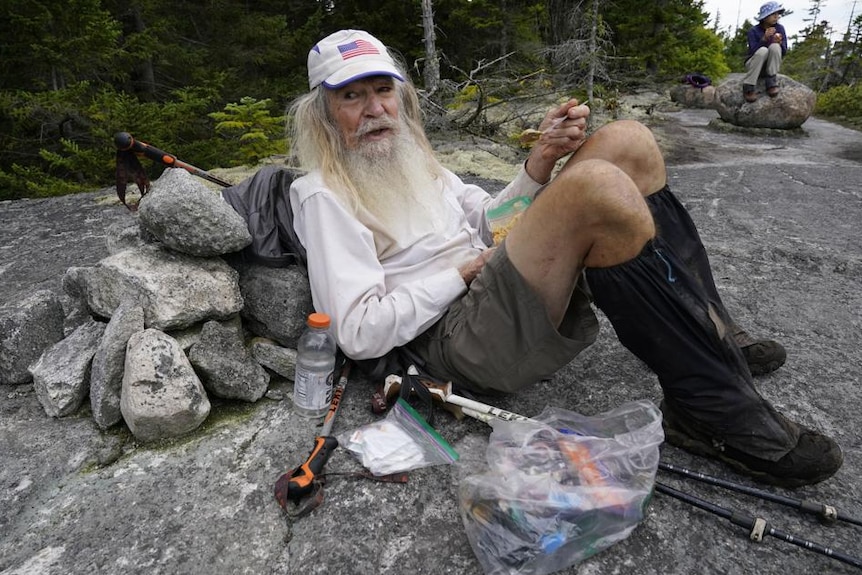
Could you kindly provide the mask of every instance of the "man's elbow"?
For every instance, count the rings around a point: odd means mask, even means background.
[[[342,352],[350,359],[359,361],[364,360],[375,359],[385,355],[392,349],[391,345],[388,349],[385,345],[378,345],[383,342],[376,342],[372,341],[363,343],[358,337],[345,337],[343,340],[339,338],[339,346]]]

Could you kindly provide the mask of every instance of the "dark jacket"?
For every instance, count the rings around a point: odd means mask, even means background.
[[[751,28],[747,33],[748,51],[746,60],[750,58],[760,47],[768,47],[769,43],[762,40],[765,30],[760,23]],[[776,23],[774,27],[782,36],[781,44],[782,56],[786,55],[788,49],[786,32],[784,28],[780,23]]]

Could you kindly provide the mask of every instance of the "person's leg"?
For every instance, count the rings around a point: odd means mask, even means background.
[[[551,375],[571,361],[580,351],[593,342],[598,331],[598,324],[588,297],[581,288],[583,265],[610,266],[631,260],[654,234],[654,226],[645,202],[632,181],[621,170],[606,162],[593,160],[583,162],[556,177],[535,200],[471,284],[466,295],[452,305],[442,319],[409,346],[425,361],[425,369],[435,377],[451,381],[457,386],[479,392],[513,392]]]
[[[688,270],[702,286],[710,302],[721,316],[736,344],[740,347],[749,369],[753,375],[767,374],[781,367],[786,362],[786,352],[782,345],[774,340],[756,339],[736,323],[726,309],[715,285],[708,256],[695,225],[689,213],[667,186],[646,198],[657,228],[657,234],[669,244]]]
[[[569,305],[574,288],[585,266],[603,267],[621,263],[635,257],[646,241],[653,237],[655,229],[648,207],[636,185],[624,170],[606,161],[595,159],[586,159],[567,166],[553,179],[521,217],[506,239],[508,257],[525,281],[543,301],[552,323],[559,326]]]
[[[609,124],[595,131],[567,164],[567,168],[582,161],[601,159],[620,167],[635,183],[640,193],[645,197],[656,226],[658,236],[663,238],[674,250],[689,270],[700,282],[718,311],[722,315],[737,343],[741,348],[752,373],[764,374],[778,369],[786,361],[786,351],[778,342],[754,338],[734,321],[725,307],[716,288],[707,254],[695,225],[688,212],[672,193],[667,185],[666,167],[660,150],[650,130],[638,122],[630,121],[622,121]]]
[[[763,481],[790,487],[822,481],[836,472],[843,460],[840,449],[831,439],[793,423],[780,414],[755,389],[743,358],[726,325],[698,281],[678,259],[674,251],[660,238],[655,238],[635,259],[616,266],[586,269],[586,276],[596,304],[610,320],[621,343],[647,364],[657,375],[664,393],[663,411],[667,441],[697,454],[718,458],[740,471]]]
[[[636,184],[624,171],[604,161],[592,159],[572,163],[543,190],[506,238],[504,252],[495,254],[488,263],[498,281],[525,285],[531,295],[529,307],[505,306],[504,326],[496,335],[499,339],[522,338],[519,332],[540,316],[546,327],[537,335],[554,344],[555,357],[544,357],[544,341],[533,342],[524,362],[561,367],[561,358],[556,355],[557,342],[546,334],[550,330],[568,331],[581,271],[585,269],[595,301],[610,319],[621,341],[658,374],[669,408],[679,412],[668,438],[697,453],[718,457],[755,477],[788,485],[810,483],[828,477],[841,465],[840,449],[826,437],[800,428],[776,412],[754,388],[740,352],[699,283],[688,273],[660,238],[655,238],[655,227],[647,205]],[[486,323],[484,313],[499,314],[496,291],[488,290],[484,271],[475,279],[461,305],[456,303],[432,333],[430,371],[481,380],[480,389],[514,391],[542,373],[537,366],[530,373],[520,372],[511,388],[503,381],[514,377],[507,372],[499,374],[500,382],[487,378],[487,361],[499,363],[513,359],[494,356],[479,364],[469,351],[485,344],[474,327]],[[506,270],[495,269],[505,252]]]
[[[765,76],[765,85],[768,95],[772,97],[777,96],[779,89],[777,75],[780,69],[782,58],[781,48],[779,44],[774,43],[769,46],[764,70]]]
[[[757,99],[756,85],[764,69],[768,57],[769,51],[766,47],[761,47],[745,62],[746,74],[743,79],[743,93],[747,101],[751,102]]]

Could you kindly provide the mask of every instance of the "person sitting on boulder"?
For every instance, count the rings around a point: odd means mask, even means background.
[[[745,63],[746,74],[743,80],[743,94],[746,102],[753,102],[758,99],[757,84],[759,78],[764,77],[766,92],[771,97],[775,97],[779,92],[779,88],[777,76],[784,56],[788,48],[785,28],[777,22],[786,10],[779,2],[770,1],[761,6],[757,17],[758,23],[747,32],[748,52],[747,59]]]
[[[340,350],[354,360],[374,359],[406,345],[433,377],[476,392],[515,392],[554,374],[596,339],[599,325],[590,300],[607,315],[620,341],[656,373],[664,394],[663,419],[668,441],[690,451],[718,459],[762,481],[790,487],[818,482],[832,476],[843,463],[842,451],[832,439],[783,417],[754,387],[749,364],[773,370],[784,362],[785,352],[777,342],[760,341],[753,344],[769,357],[746,357],[738,343],[755,341],[734,323],[718,295],[706,253],[690,215],[669,188],[663,157],[650,130],[639,122],[621,119],[586,135],[589,108],[573,100],[552,108],[540,123],[541,134],[513,182],[495,196],[463,181],[437,161],[423,128],[417,90],[381,41],[364,31],[342,30],[319,41],[308,53],[309,92],[294,101],[288,116],[292,154],[307,173],[293,182],[289,193],[297,236],[307,251],[307,268],[315,310],[329,313]],[[493,244],[487,210],[521,195],[533,200],[496,248]],[[555,176],[557,160],[570,156]]]

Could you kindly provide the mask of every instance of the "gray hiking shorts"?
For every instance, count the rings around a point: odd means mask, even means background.
[[[408,346],[426,361],[425,369],[436,377],[468,389],[480,392],[514,392],[525,386],[549,377],[572,360],[578,353],[595,341],[598,331],[598,323],[581,281],[576,288],[560,329],[553,326],[540,299],[510,262],[503,242],[473,282],[465,296],[451,306],[445,315]]]

